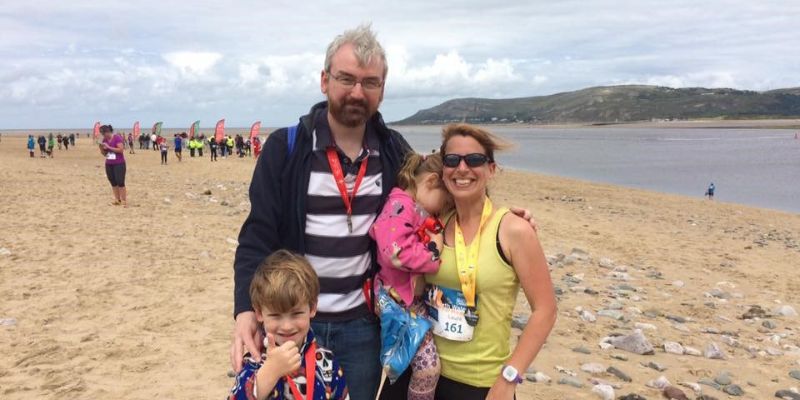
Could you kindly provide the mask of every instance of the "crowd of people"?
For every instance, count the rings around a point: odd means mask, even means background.
[[[54,150],[57,144],[58,150],[68,150],[70,146],[75,146],[78,134],[73,133],[67,134],[63,134],[59,133],[55,135],[51,132],[47,136],[43,135],[39,135],[34,139],[34,135],[28,135],[27,145],[26,146],[29,152],[29,156],[34,159],[36,146],[38,145],[40,153],[40,158],[54,158]]]

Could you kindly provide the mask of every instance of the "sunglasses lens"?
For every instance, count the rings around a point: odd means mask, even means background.
[[[461,156],[456,154],[448,154],[443,157],[443,164],[447,167],[452,168],[456,168],[460,162],[461,158]]]
[[[472,167],[477,167],[485,164],[488,160],[487,156],[477,153],[472,153],[474,154],[469,154],[464,157],[467,166]]]

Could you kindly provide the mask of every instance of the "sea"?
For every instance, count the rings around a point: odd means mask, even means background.
[[[702,198],[711,182],[716,186],[715,200],[791,212],[800,214],[800,139],[795,139],[798,130],[775,129],[643,128],[607,127],[575,128],[545,128],[497,126],[488,128],[491,132],[511,143],[513,148],[495,155],[500,167],[555,176],[559,176]],[[417,152],[426,153],[439,148],[441,137],[441,126],[396,126]],[[90,129],[70,130],[1,130],[2,136],[15,135],[81,132],[82,140]],[[226,134],[247,134],[250,128],[226,128]],[[182,130],[176,129],[163,129],[168,138]],[[209,136],[214,130],[200,129]],[[265,128],[262,132],[272,131]]]

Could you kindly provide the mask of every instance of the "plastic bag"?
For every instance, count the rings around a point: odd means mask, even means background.
[[[431,326],[431,322],[423,316],[413,315],[401,306],[382,288],[378,288],[377,302],[381,325],[381,352],[380,361],[392,385],[408,367]]]

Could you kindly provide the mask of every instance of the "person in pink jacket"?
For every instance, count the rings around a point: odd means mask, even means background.
[[[439,256],[443,241],[440,222],[437,217],[449,201],[449,196],[442,181],[442,156],[437,153],[425,156],[410,152],[398,176],[398,187],[392,189],[382,210],[368,233],[377,242],[377,260],[381,268],[377,275],[376,290],[384,289],[400,305],[408,311],[417,315],[428,316],[422,298],[424,287],[424,274],[439,271]],[[433,399],[440,370],[438,355],[429,330],[411,362],[412,373],[408,393],[408,399]]]

